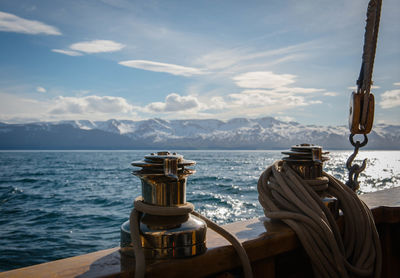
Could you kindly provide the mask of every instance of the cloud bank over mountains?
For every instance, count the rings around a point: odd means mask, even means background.
[[[92,121],[84,120],[76,121],[42,122],[27,124],[8,124],[0,123],[0,149],[146,149],[150,150],[199,149],[286,149],[293,145],[303,143],[311,143],[323,146],[326,149],[350,149],[351,145],[348,141],[348,129],[344,126],[328,126],[304,125],[294,122],[285,122],[269,117],[255,119],[239,118],[223,121],[217,119],[199,120],[168,120],[154,119],[139,121],[122,120]],[[400,149],[399,143],[400,137],[400,126],[377,124],[369,136],[368,149]]]
[[[101,96],[93,94],[89,91],[82,91],[84,95],[67,97],[61,96],[39,101],[33,98],[19,96],[7,93],[0,93],[0,121],[11,123],[16,123],[37,121],[78,120],[84,118],[95,121],[100,121],[106,118],[125,119],[133,118],[138,119],[144,119],[160,115],[164,118],[197,118],[201,119],[213,118],[228,119],[236,117],[261,117],[266,115],[294,119],[286,114],[287,110],[313,105],[317,105],[322,103],[315,95],[325,94],[334,97],[336,93],[326,92],[325,89],[293,87],[289,85],[295,83],[296,75],[281,75],[271,72],[252,72],[236,76],[235,79],[243,88],[241,92],[230,94],[226,96],[219,96],[181,95],[177,93],[168,94],[163,101],[157,101],[142,105],[132,104],[125,97],[107,96]],[[385,110],[400,107],[400,89],[392,89],[384,92],[377,100],[377,105]],[[42,95],[48,94],[49,90],[39,85],[34,90]],[[397,124],[396,119],[391,123]],[[272,78],[273,82],[267,81]]]

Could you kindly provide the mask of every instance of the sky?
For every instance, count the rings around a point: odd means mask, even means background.
[[[280,120],[319,125],[347,125],[350,96],[355,87],[360,69],[368,0],[313,1],[309,0],[230,1],[226,0],[200,1],[170,1],[84,0],[69,1],[55,0],[0,0],[0,122],[21,123],[41,121],[122,119],[139,120],[152,118],[173,119],[217,119],[226,120],[239,117],[254,118],[269,116]],[[400,124],[400,10],[400,0],[383,0],[381,21],[374,69],[375,123]]]

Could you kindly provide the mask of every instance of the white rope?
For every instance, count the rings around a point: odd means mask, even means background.
[[[322,179],[310,182],[302,179],[299,175],[282,161],[277,161],[263,172],[258,182],[259,201],[263,207],[266,216],[273,219],[280,219],[294,230],[311,260],[315,276],[320,277],[344,278],[358,276],[368,276],[379,277],[381,270],[381,249],[378,235],[371,212],[352,190],[329,174],[325,173]],[[344,221],[343,233],[341,233],[334,218],[322,201],[323,194],[338,198],[339,206],[343,213]]]

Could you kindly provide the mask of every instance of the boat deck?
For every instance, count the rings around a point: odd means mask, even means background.
[[[237,236],[243,244],[251,261],[255,277],[312,277],[312,269],[296,235],[290,228],[283,224],[264,217],[224,225],[225,228]],[[75,277],[134,277],[134,258],[122,257],[117,246],[114,248],[74,257],[41,264],[0,273],[0,278],[7,277],[56,277],[60,278]],[[241,266],[234,250],[227,241],[209,229],[207,235],[207,252],[202,255],[190,258],[148,262],[146,276],[151,277],[235,277],[240,276]],[[372,210],[380,237],[383,251],[383,268],[382,277],[400,277],[400,186],[387,190],[361,195],[360,197]]]

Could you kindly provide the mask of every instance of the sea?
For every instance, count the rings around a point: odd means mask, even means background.
[[[119,246],[120,225],[128,219],[135,197],[141,194],[140,180],[131,174],[133,168],[130,162],[139,160],[153,151],[0,151],[0,272]],[[266,167],[282,157],[281,151],[177,151],[186,158],[197,162],[195,167],[196,173],[188,178],[187,191],[187,200],[193,203],[197,211],[218,223],[223,224],[262,216],[263,212],[258,200],[256,185],[259,177]],[[360,176],[360,194],[400,186],[400,151],[360,151],[358,159],[368,158],[368,167]],[[343,181],[347,180],[346,160],[352,151],[333,151],[329,154],[330,160],[325,163],[324,170]]]

